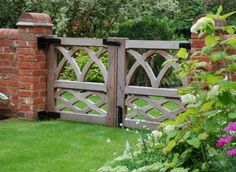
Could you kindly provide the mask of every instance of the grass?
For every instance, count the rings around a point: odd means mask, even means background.
[[[105,163],[123,152],[127,134],[133,143],[136,138],[134,135],[118,128],[108,128],[108,127],[83,123],[62,121],[59,120],[55,121],[43,121],[43,122],[16,120],[17,121],[0,122],[0,171],[3,172],[92,172],[94,171]],[[108,138],[112,141],[110,143],[106,142]]]

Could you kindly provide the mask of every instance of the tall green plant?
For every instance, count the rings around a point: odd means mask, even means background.
[[[230,121],[236,121],[236,82],[231,79],[232,73],[235,69],[236,54],[229,54],[229,49],[236,49],[235,26],[231,26],[227,25],[223,27],[217,28],[215,24],[215,20],[225,20],[236,12],[233,12],[222,15],[223,6],[219,6],[216,14],[210,14],[198,20],[191,29],[192,32],[197,33],[199,37],[204,37],[206,46],[198,53],[209,57],[214,62],[223,62],[224,66],[213,72],[206,72],[207,63],[189,59],[186,49],[182,49],[177,53],[178,59],[171,59],[180,63],[180,68],[176,71],[179,77],[191,76],[192,82],[189,86],[180,88],[178,92],[181,96],[181,100],[186,106],[186,111],[178,116],[175,120],[169,120],[164,122],[159,129],[159,131],[155,131],[145,136],[141,136],[141,147],[134,158],[129,157],[128,163],[134,164],[132,168],[121,161],[112,163],[121,166],[126,166],[130,171],[136,169],[136,171],[143,167],[150,167],[152,165],[158,168],[156,171],[195,171],[193,172],[206,171],[210,171],[214,172],[221,171],[228,172],[235,171],[233,164],[234,157],[236,153],[234,146],[230,147],[226,154],[225,150],[218,148],[221,145],[232,141],[234,139],[222,130],[226,127],[225,131],[236,131],[236,123],[226,124]],[[153,155],[159,159],[153,161]],[[148,171],[155,171],[149,168]],[[216,139],[223,135],[219,140]]]

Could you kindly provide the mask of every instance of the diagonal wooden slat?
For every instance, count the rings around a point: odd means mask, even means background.
[[[78,81],[81,77],[81,71],[77,63],[73,57],[71,57],[71,52],[67,50],[63,47],[59,46],[57,46],[56,49],[63,54],[64,57],[62,58],[65,58],[72,67],[76,75]],[[57,72],[57,76],[59,73],[62,69],[58,69]],[[58,66],[61,67],[63,67],[63,65]],[[65,61],[64,59],[63,61]]]

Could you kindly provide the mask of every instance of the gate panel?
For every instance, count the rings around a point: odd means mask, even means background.
[[[175,119],[177,115],[185,110],[177,93],[177,88],[167,88],[161,84],[163,80],[170,70],[178,68],[176,62],[165,64],[158,72],[154,70],[147,61],[157,55],[165,60],[164,61],[174,58],[167,50],[178,50],[181,42],[177,41],[143,41],[129,40],[122,38],[110,38],[105,41],[101,39],[58,38],[61,40],[61,45],[57,46],[51,45],[48,50],[48,81],[47,112],[59,112],[62,119],[75,120],[102,124],[106,124],[110,126],[118,126],[121,122],[126,127],[132,127],[139,128],[145,126],[154,130],[159,123],[167,119]],[[105,82],[100,83],[92,82],[86,82],[86,76],[95,63]],[[141,70],[144,72],[151,83],[144,86],[136,85],[132,83],[133,78],[136,72]],[[69,65],[76,78],[75,80],[63,80],[60,76],[68,65]],[[81,50],[88,56],[88,60],[82,68],[79,62],[75,58],[83,58],[77,55]],[[101,57],[107,53],[108,65],[104,64]],[[182,85],[187,85],[187,77],[181,80]],[[133,59],[132,63],[128,63],[130,58]]]
[[[163,121],[169,119],[175,119],[178,114],[184,111],[184,107],[180,100],[180,98],[177,93],[177,88],[162,88],[161,82],[165,77],[171,68],[175,69],[179,67],[175,62],[166,64],[161,68],[157,75],[156,75],[148,62],[148,58],[154,58],[155,54],[167,60],[175,58],[165,50],[178,50],[180,42],[174,41],[144,41],[126,40],[126,60],[132,58],[134,62],[128,70],[125,77],[126,82],[124,91],[125,97],[125,107],[124,126],[127,127],[139,128],[145,126],[150,129],[154,129]],[[131,80],[134,76],[134,74],[139,70],[143,70],[150,82],[150,86],[143,86],[131,85]],[[182,85],[187,85],[187,77],[181,80]]]
[[[49,55],[50,67],[49,66],[48,83],[49,92],[48,101],[48,110],[61,113],[61,119],[75,120],[96,123],[103,124],[107,123],[107,115],[112,105],[107,102],[109,98],[107,92],[107,84],[110,77],[108,75],[108,69],[110,73],[110,65],[107,70],[107,68],[100,58],[106,53],[110,53],[107,58],[109,59],[111,53],[106,46],[103,45],[103,40],[99,39],[87,39],[65,38],[61,38],[61,45],[53,47],[53,45],[50,45]],[[95,63],[105,81],[102,83],[90,82],[86,82],[86,77],[89,71],[93,66]],[[69,66],[74,73],[76,77],[76,81],[64,80],[60,79],[60,74],[64,71],[66,66]],[[90,58],[82,68],[75,58],[81,58],[76,54],[82,51]],[[94,51],[93,47],[96,47],[96,51]]]

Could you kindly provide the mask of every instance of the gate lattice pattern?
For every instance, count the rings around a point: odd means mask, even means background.
[[[51,100],[49,97],[48,104],[49,110],[61,113],[61,118],[90,122],[106,124],[113,126],[117,126],[121,115],[123,115],[123,125],[127,127],[141,127],[145,125],[150,128],[155,128],[157,124],[167,119],[174,119],[180,113],[184,111],[184,107],[179,98],[176,88],[162,88],[162,82],[170,69],[178,69],[178,64],[174,62],[165,64],[156,75],[147,60],[156,56],[162,57],[165,61],[174,58],[167,50],[177,50],[180,42],[170,41],[138,41],[115,38],[109,38],[113,41],[121,45],[119,46],[109,45],[107,46],[103,45],[103,40],[97,39],[60,38],[63,43],[59,46],[51,45],[49,52],[50,59],[49,76],[49,89],[53,92]],[[150,82],[150,86],[144,86],[132,85],[131,81],[137,71],[142,68]],[[104,82],[102,83],[86,82],[87,74],[94,64],[97,66],[103,78]],[[65,69],[67,65],[70,65],[76,77],[76,81],[61,80],[60,75]],[[76,60],[76,53],[82,51],[90,58],[82,68]],[[106,52],[108,55],[108,67],[102,62],[101,58]],[[128,67],[128,62],[129,58],[133,58],[133,64]],[[187,78],[181,80],[182,85],[187,85]],[[97,47],[97,51],[93,51],[93,47]],[[117,110],[118,107],[122,110]]]

